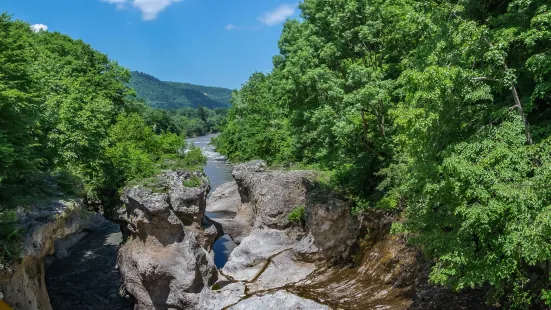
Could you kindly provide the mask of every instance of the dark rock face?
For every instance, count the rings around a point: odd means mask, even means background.
[[[46,270],[46,284],[53,309],[100,310],[104,309],[133,310],[134,302],[125,292],[123,287],[121,290],[122,282],[119,272],[116,268],[116,259],[119,246],[122,240],[122,236],[119,225],[112,223],[107,223],[101,228],[90,233],[67,251],[67,256],[55,260]]]
[[[115,220],[120,223],[125,240],[118,253],[118,265],[127,290],[136,300],[136,309],[195,309],[200,301],[200,293],[215,283],[218,276],[213,259],[213,253],[209,251],[217,231],[211,227],[205,231],[201,226],[206,204],[206,197],[210,188],[208,181],[204,175],[198,172],[170,171],[158,177],[166,186],[166,192],[157,193],[143,186],[138,186],[124,191],[121,199],[124,204],[118,211]],[[192,177],[201,179],[202,183],[196,187],[185,187],[186,181]]]
[[[18,221],[21,231],[25,232],[23,236],[23,247],[21,253],[21,260],[14,266],[0,266],[0,291],[4,296],[4,300],[15,309],[44,310],[52,309],[45,282],[45,273],[44,258],[59,250],[56,254],[63,256],[67,255],[68,249],[88,232],[97,229],[106,222],[101,215],[87,211],[81,200],[75,199],[62,200],[56,199],[49,202],[34,206],[30,209],[18,208]]]

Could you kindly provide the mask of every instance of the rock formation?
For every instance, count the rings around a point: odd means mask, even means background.
[[[237,184],[234,180],[233,182],[228,182],[221,185],[213,192],[207,201],[206,211],[211,212],[227,213],[235,215],[238,209],[241,204],[241,201],[238,192],[238,188]]]
[[[407,245],[404,240],[389,234],[390,228],[397,215],[387,211],[371,211],[352,215],[350,203],[332,191],[325,188],[316,182],[316,173],[309,171],[269,171],[264,162],[257,161],[236,166],[233,173],[242,204],[238,209],[234,220],[226,219],[222,228],[235,227],[237,222],[241,228],[237,235],[241,240],[240,244],[232,253],[221,274],[234,282],[245,285],[245,296],[228,309],[281,309],[286,308],[309,309],[438,309],[445,306],[451,309],[484,309],[482,294],[473,293],[457,294],[426,283],[430,264],[424,262],[418,250]],[[288,216],[294,209],[305,206],[305,217],[303,223],[291,223]],[[233,237],[235,232],[230,230],[229,234]]]
[[[156,177],[155,186],[141,185],[125,190],[121,197],[123,204],[113,219],[121,225],[124,240],[118,254],[118,265],[127,290],[136,300],[136,309],[198,309],[209,303],[204,299],[208,298],[211,306],[217,307],[216,294],[209,289],[218,280],[218,273],[215,267],[211,247],[217,232],[214,227],[203,228],[202,223],[206,205],[206,197],[210,188],[207,178],[201,172],[171,171]],[[221,292],[226,300],[219,300],[221,304],[233,301],[226,295],[241,294],[238,289]],[[199,184],[189,181],[193,179],[200,180]]]
[[[236,212],[234,218],[205,227],[204,213],[209,185],[201,172],[166,172],[157,178],[154,186],[139,186],[125,190],[121,198],[125,205],[119,209],[116,220],[121,224],[125,239],[118,255],[120,270],[127,289],[136,299],[136,309],[370,309],[437,309],[443,305],[440,299],[444,298],[450,309],[479,308],[480,300],[471,296],[466,298],[426,284],[427,266],[417,251],[398,237],[389,235],[390,226],[395,216],[392,212],[374,211],[352,215],[349,202],[316,182],[316,174],[311,171],[269,171],[264,162],[258,161],[236,166],[233,173],[237,186],[237,194],[229,183],[209,202],[219,207],[209,206],[209,210]],[[214,267],[212,244],[221,231],[241,240],[220,272]],[[293,222],[288,215],[294,211],[305,208],[304,218]],[[186,187],[190,178],[201,178],[201,184],[195,187]],[[235,210],[236,195],[242,203]]]
[[[310,171],[269,171],[263,162],[258,161],[235,166],[233,175],[237,183],[242,205],[238,209],[235,219],[250,232],[233,252],[221,272],[225,276],[246,286],[247,297],[229,309],[261,308],[266,309],[280,309],[282,304],[305,309],[329,309],[319,303],[295,295],[290,288],[299,285],[321,268],[346,257],[355,240],[359,225],[350,214],[350,207],[345,201],[333,196],[322,196],[313,182],[317,174]],[[306,206],[305,226],[290,221],[289,215],[293,210]]]
[[[19,228],[23,233],[22,239],[23,243],[21,254],[21,260],[12,266],[0,266],[0,290],[4,296],[4,300],[15,309],[27,310],[47,310],[52,309],[45,283],[44,276],[45,272],[44,259],[47,255],[55,254],[64,257],[72,244],[73,245],[89,231],[96,229],[106,222],[101,215],[87,211],[81,200],[60,200],[56,199],[27,209],[21,207],[17,209]]]

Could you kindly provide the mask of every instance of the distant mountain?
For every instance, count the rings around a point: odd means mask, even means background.
[[[150,75],[140,72],[132,71],[130,85],[136,92],[139,97],[145,100],[148,105],[155,108],[166,109],[175,109],[187,107],[191,107],[195,108],[200,105],[209,108],[230,107],[231,90],[226,88],[203,86],[184,83],[162,81]]]

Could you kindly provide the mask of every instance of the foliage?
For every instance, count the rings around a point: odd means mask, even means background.
[[[203,155],[199,147],[192,146],[186,151],[186,155],[183,159],[182,163],[181,164],[189,170],[200,170],[207,162],[207,158]]]
[[[231,94],[231,90],[224,88],[195,85],[186,83],[170,82],[161,81],[153,76],[140,72],[132,71],[129,86],[134,89],[139,97],[145,100],[148,105],[154,108],[163,109],[178,109],[187,107],[194,108],[201,106],[207,107],[211,109],[229,107],[229,102]]]
[[[201,186],[203,183],[202,179],[195,175],[191,175],[190,177],[182,182],[183,186],[191,188],[193,188]]]
[[[140,185],[144,186],[146,188],[151,190],[156,193],[167,193],[168,191],[168,186],[164,180],[164,179],[158,176],[153,176],[151,177],[134,179],[126,183],[125,188],[131,188]]]
[[[204,162],[204,157],[195,151],[184,154],[184,134],[188,129],[187,123],[178,123],[164,111],[155,111],[147,107],[133,96],[133,92],[127,85],[131,73],[83,42],[58,33],[43,31],[36,33],[31,30],[29,24],[12,20],[9,15],[3,13],[0,17],[0,246],[0,263],[16,258],[20,232],[16,229],[14,208],[20,206],[31,207],[60,194],[84,196],[88,202],[103,204],[107,213],[117,200],[117,190],[130,180],[137,178],[147,178],[165,168],[192,166],[196,168]],[[204,109],[202,113],[208,124],[205,130],[218,126],[212,116],[225,115],[224,111]]]
[[[13,260],[18,258],[21,249],[20,236],[20,231],[16,225],[16,215],[15,211],[11,210],[0,210],[0,236],[3,236],[0,239],[0,270],[2,270],[4,266],[3,265],[5,262]]]
[[[306,213],[305,206],[301,205],[302,206],[298,206],[291,211],[288,216],[288,220],[292,223],[297,223],[301,224],[305,222],[306,218]]]
[[[142,113],[148,126],[151,126],[156,133],[169,132],[190,137],[194,137],[218,132],[226,124],[227,112],[227,108],[218,108],[213,110],[200,106],[196,109],[190,108],[185,108],[174,110],[157,110],[143,106]]]
[[[547,0],[461,1],[378,0],[306,0],[300,5],[302,21],[286,21],[279,43],[280,53],[273,58],[274,68],[270,74],[255,73],[241,89],[234,92],[227,125],[215,142],[217,149],[233,160],[265,159],[274,164],[296,163],[332,172],[326,183],[342,192],[356,202],[355,210],[369,207],[392,208],[404,211],[399,230],[435,261],[430,280],[457,290],[469,288],[488,288],[489,303],[500,303],[508,308],[527,308],[548,300],[551,212],[551,144],[551,7]]]

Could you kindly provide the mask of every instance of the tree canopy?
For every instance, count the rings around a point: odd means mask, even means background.
[[[196,165],[203,162],[201,154],[190,152],[185,156],[183,151],[185,135],[192,127],[187,119],[175,124],[165,111],[156,111],[147,107],[133,95],[133,91],[127,85],[131,76],[129,71],[83,42],[55,32],[32,32],[29,24],[19,21],[13,21],[9,15],[3,13],[0,17],[0,266],[7,260],[17,257],[17,228],[12,224],[15,220],[14,207],[31,208],[41,199],[64,193],[71,195],[82,195],[90,205],[101,205],[107,214],[117,200],[118,190],[132,179],[145,178],[167,167]],[[219,115],[221,119],[226,112],[203,109],[202,115],[206,117],[205,131],[220,125],[212,120]]]
[[[280,53],[273,58],[274,69],[268,74],[255,73],[240,91],[234,92],[227,125],[216,143],[219,150],[235,160],[263,158],[275,164],[297,163],[332,171],[332,184],[356,202],[357,209],[373,207],[394,209],[402,213],[403,221],[393,229],[406,235],[434,261],[430,280],[454,289],[488,288],[488,302],[512,308],[526,308],[542,303],[551,304],[549,289],[549,261],[551,257],[551,190],[551,4],[546,0],[423,1],[415,0],[305,0],[300,5],[302,21],[286,21],[279,43]]]

